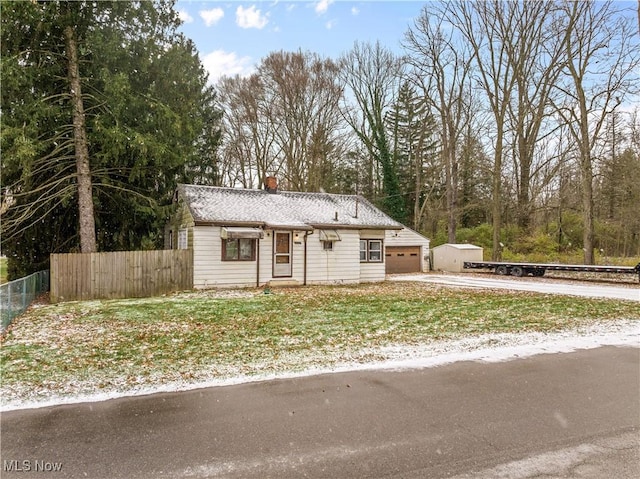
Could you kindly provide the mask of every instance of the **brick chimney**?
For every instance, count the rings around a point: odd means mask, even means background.
[[[277,178],[274,176],[267,176],[265,179],[264,184],[264,188],[267,192],[272,193],[272,194],[277,193],[278,185]]]

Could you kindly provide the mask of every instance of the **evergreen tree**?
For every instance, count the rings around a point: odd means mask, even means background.
[[[397,174],[401,191],[405,192],[404,199],[409,216],[409,222],[415,230],[420,230],[429,189],[427,185],[432,175],[429,170],[430,163],[434,156],[436,144],[433,135],[435,128],[435,121],[428,108],[426,99],[418,95],[408,82],[404,82],[399,90],[397,99],[386,118],[388,127],[391,132],[393,148],[393,161]]]
[[[161,245],[161,231],[177,182],[216,183],[215,152],[218,139],[217,127],[220,115],[215,108],[215,96],[192,43],[176,31],[179,21],[172,2],[2,2],[2,251],[9,256],[10,275],[17,276],[45,267],[51,252],[152,248]],[[95,247],[86,238],[94,231]]]

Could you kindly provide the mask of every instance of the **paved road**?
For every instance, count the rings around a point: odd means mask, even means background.
[[[406,275],[391,275],[387,278],[396,281],[416,281],[441,284],[452,286],[494,289],[506,289],[520,291],[529,291],[550,294],[558,294],[587,297],[595,297],[640,301],[640,286],[611,286],[599,284],[578,284],[574,282],[564,282],[560,280],[553,280],[549,281],[531,278],[501,279],[488,275],[485,277],[458,275],[434,274],[408,274]]]
[[[463,362],[436,368],[416,370],[341,373],[82,404],[6,412],[1,417],[3,478],[233,478],[445,478],[591,478],[614,477],[621,479],[640,477],[640,348],[606,347],[563,354],[551,354],[493,364]],[[60,464],[60,472],[14,472],[20,466],[55,469]]]

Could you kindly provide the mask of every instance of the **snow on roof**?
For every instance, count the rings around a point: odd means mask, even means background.
[[[204,223],[262,225],[275,228],[280,227],[307,229],[311,227],[346,228],[402,229],[403,225],[393,220],[361,196],[320,193],[309,193],[282,191],[270,193],[265,190],[243,189],[190,185],[178,185],[178,194],[188,207],[196,223]]]
[[[480,247],[475,245],[469,244],[458,244],[446,243],[433,248],[434,249],[441,247],[450,247],[461,250],[472,250],[483,249]]]

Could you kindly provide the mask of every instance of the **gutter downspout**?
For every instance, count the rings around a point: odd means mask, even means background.
[[[304,270],[303,285],[306,286],[307,284],[307,237],[313,234],[313,230],[311,231],[306,231],[304,237]]]
[[[261,240],[260,238],[256,240],[256,249],[257,247],[256,256],[256,288],[260,288],[260,252]]]

